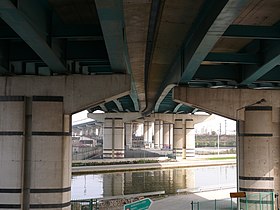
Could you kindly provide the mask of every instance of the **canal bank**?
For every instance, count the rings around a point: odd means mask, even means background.
[[[81,163],[87,163],[98,164],[93,166],[80,166],[72,167],[72,174],[95,173],[105,173],[125,171],[151,170],[164,169],[179,168],[200,167],[211,166],[232,165],[236,165],[236,159],[231,155],[218,155],[220,156],[214,155],[203,155],[199,156],[185,160],[179,161],[169,160],[162,158],[156,158],[144,159],[147,160],[156,160],[160,161],[155,163],[127,164],[122,164],[123,161],[129,161],[144,160],[138,158],[130,159],[98,160],[94,160],[78,161]],[[74,163],[78,163],[76,160]],[[103,163],[105,165],[100,165]]]

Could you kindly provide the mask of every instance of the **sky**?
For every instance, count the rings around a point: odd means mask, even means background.
[[[201,123],[199,123],[195,125],[196,133],[203,133],[203,129],[204,131],[206,130],[209,132],[213,131],[218,132],[222,134],[225,134],[225,129],[227,134],[231,134],[235,133],[236,128],[236,124],[235,121],[229,119],[216,115],[212,115],[210,118]]]

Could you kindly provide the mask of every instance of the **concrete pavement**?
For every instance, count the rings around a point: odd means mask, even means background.
[[[178,210],[182,209],[187,210],[191,210],[191,203],[192,201],[196,202],[200,202],[200,210],[211,210],[215,209],[215,203],[214,201],[216,198],[217,202],[217,209],[224,209],[229,208],[229,210],[231,206],[230,199],[230,192],[236,192],[236,188],[231,188],[233,189],[220,190],[214,191],[202,192],[190,194],[185,194],[179,195],[169,196],[163,199],[157,200],[155,200],[149,210]],[[237,200],[233,200],[234,203]]]

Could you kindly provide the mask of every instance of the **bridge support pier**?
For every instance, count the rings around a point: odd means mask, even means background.
[[[173,142],[173,124],[171,123],[165,122],[164,120],[163,125],[163,147],[165,148],[172,149],[173,147],[172,148]]]
[[[133,123],[131,122],[127,122],[124,124],[125,128],[125,144],[127,149],[133,148],[132,147],[132,141],[133,127]]]
[[[70,125],[70,116],[64,114],[63,97],[40,97],[2,96],[0,99],[0,158],[0,163],[1,167],[0,174],[0,209],[36,209],[42,209],[46,208],[59,209],[71,209],[70,203],[71,179],[71,154]]]
[[[152,126],[152,122],[150,121],[144,121],[144,145],[146,145],[150,148],[153,148],[152,136],[153,134]]]
[[[124,158],[124,150],[125,152],[124,145],[124,126],[123,119],[121,118],[105,118],[104,127],[103,154],[103,158],[115,159],[116,158]]]
[[[185,123],[186,135],[186,142],[185,140],[186,148],[186,154],[185,158],[188,157],[194,157],[195,155],[195,138],[194,121],[191,119],[186,119]]]
[[[158,149],[162,148],[163,144],[163,121],[161,120],[155,120],[154,127],[154,148]]]
[[[239,89],[216,89],[198,88],[174,87],[173,97],[176,102],[191,105],[195,107],[233,119],[238,121],[239,139],[237,143],[238,159],[237,165],[239,169],[238,183],[240,191],[245,191],[249,194],[253,193],[268,192],[280,193],[280,139],[279,132],[280,116],[279,112],[280,94],[279,90],[261,90]]]
[[[174,135],[173,141],[174,139],[173,146],[173,153],[178,161],[182,159],[183,149],[183,142],[185,138],[184,139],[183,124],[182,119],[175,119],[174,127],[174,131],[173,135]]]
[[[239,151],[239,190],[247,192],[247,194],[259,192],[261,193],[279,191],[279,145],[279,123],[272,123],[272,106],[249,106],[245,108],[245,120],[238,123]],[[241,206],[246,204],[241,200]],[[253,198],[249,205],[253,205]]]

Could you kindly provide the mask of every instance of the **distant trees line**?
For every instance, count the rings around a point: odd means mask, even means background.
[[[198,147],[217,147],[217,141],[218,137],[216,133],[211,133],[213,134],[208,135],[210,134],[196,134],[195,139],[195,146]],[[219,138],[219,146],[222,147],[235,147],[236,145],[236,136],[234,135],[220,135]]]

